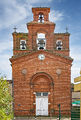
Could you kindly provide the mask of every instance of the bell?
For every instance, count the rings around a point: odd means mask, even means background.
[[[43,39],[39,40],[39,43],[38,43],[40,47],[38,48],[40,49],[44,49],[45,45],[45,43]]]
[[[25,46],[22,46],[22,49],[25,49]]]
[[[42,23],[43,18],[41,13],[39,18],[41,23]]]

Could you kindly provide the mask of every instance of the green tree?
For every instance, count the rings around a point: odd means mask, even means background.
[[[7,80],[3,80],[2,76],[0,79],[0,120],[12,120],[13,118],[12,104],[12,97],[10,93],[9,82],[8,84]]]

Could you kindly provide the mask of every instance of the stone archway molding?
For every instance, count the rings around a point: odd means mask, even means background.
[[[39,76],[45,76],[47,79],[48,77],[48,79],[50,83],[50,85],[54,86],[52,85],[54,85],[53,78],[47,73],[43,72],[39,72],[35,74],[31,77],[30,84],[31,85],[35,84],[34,83],[34,80]]]

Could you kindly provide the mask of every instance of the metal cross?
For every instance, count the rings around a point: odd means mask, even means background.
[[[13,28],[14,30],[15,33],[17,29],[16,27]]]
[[[68,33],[68,27],[66,27],[66,33]]]

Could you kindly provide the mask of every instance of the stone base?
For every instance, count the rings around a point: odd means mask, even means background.
[[[59,120],[59,118],[55,117],[15,117],[15,119],[13,120]],[[61,120],[71,120],[71,118],[61,118]]]

